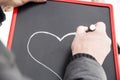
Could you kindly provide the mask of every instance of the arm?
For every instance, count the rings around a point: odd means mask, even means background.
[[[107,80],[106,75],[103,68],[102,67],[98,62],[92,59],[86,57],[83,57],[75,59],[74,60],[70,62],[71,63],[67,66],[66,71],[64,78],[64,80]]]
[[[74,57],[76,58],[72,61],[70,63],[67,67],[66,70],[64,78],[64,80],[107,80],[105,72],[102,66],[101,66],[103,63],[106,57],[110,51],[111,40],[110,39],[107,35],[106,32],[106,27],[104,23],[103,22],[99,22],[95,24],[96,28],[96,30],[91,32],[88,32],[88,27],[82,26],[78,27],[74,40],[73,40],[71,48],[72,48],[72,53],[73,57]],[[76,55],[80,55],[79,56],[75,57]],[[82,53],[87,53],[83,55]]]
[[[8,50],[1,42],[0,40],[0,80],[32,80],[28,78],[23,75],[22,75],[17,66],[15,62],[14,56],[13,53]]]

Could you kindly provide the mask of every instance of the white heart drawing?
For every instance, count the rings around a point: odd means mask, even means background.
[[[65,35],[61,38],[60,38],[56,35],[49,32],[43,31],[40,31],[33,33],[28,40],[27,46],[27,50],[30,57],[36,62],[44,67],[50,71],[55,75],[61,80],[63,79],[56,73],[56,72],[46,65],[35,58],[30,51],[29,46],[31,40],[35,35],[40,34],[45,34],[50,35],[56,38],[58,38],[56,39],[60,41],[60,42],[65,38],[68,36],[75,35],[77,33],[73,32],[69,33]]]

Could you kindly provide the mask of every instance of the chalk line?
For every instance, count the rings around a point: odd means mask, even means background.
[[[27,46],[27,50],[30,57],[36,62],[44,67],[48,70],[50,71],[55,75],[61,80],[63,79],[56,73],[56,72],[46,65],[35,58],[30,51],[29,46],[31,40],[35,35],[40,34],[45,34],[50,35],[56,38],[61,42],[62,40],[68,36],[75,35],[77,33],[73,32],[69,33],[65,35],[61,38],[56,35],[49,32],[43,31],[39,31],[34,33],[33,33],[28,40]]]

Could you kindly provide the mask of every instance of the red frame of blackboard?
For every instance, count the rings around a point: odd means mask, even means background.
[[[64,2],[78,4],[89,5],[93,6],[106,7],[110,9],[110,19],[111,25],[112,39],[113,48],[114,58],[115,67],[116,75],[116,79],[119,80],[120,79],[120,75],[119,70],[120,72],[119,68],[118,57],[118,52],[116,40],[115,32],[114,21],[113,6],[110,4],[103,3],[93,2],[84,1],[76,0],[56,0],[54,1],[60,2]],[[8,49],[11,49],[13,37],[14,35],[14,31],[16,22],[17,12],[18,14],[18,10],[16,7],[13,12],[12,21],[11,23],[9,35],[7,45]]]

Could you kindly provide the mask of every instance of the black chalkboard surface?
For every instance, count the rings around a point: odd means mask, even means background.
[[[74,37],[76,29],[79,25],[83,25],[88,26],[95,23],[99,21],[104,21],[107,27],[107,33],[109,37],[113,40],[114,33],[112,33],[112,30],[114,26],[112,24],[110,10],[111,10],[110,6],[91,3],[84,3],[79,1],[75,3],[74,2],[76,1],[66,2],[53,1],[49,1],[46,3],[40,4],[30,3],[18,8],[18,12],[13,14],[18,16],[13,18],[12,27],[11,31],[14,31],[13,39],[11,43],[11,48],[14,53],[15,53],[18,66],[23,74],[28,76],[32,78],[34,80],[62,80],[64,74],[65,68],[69,61],[69,59],[71,55],[71,48],[70,50],[71,43]],[[107,75],[108,80],[117,80],[117,70],[115,64],[116,66],[114,55],[115,55],[113,45],[115,44],[112,44],[111,49],[111,51],[104,62],[103,66]]]

